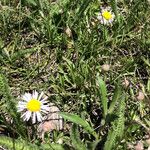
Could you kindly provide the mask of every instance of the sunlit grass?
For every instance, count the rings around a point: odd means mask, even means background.
[[[55,146],[60,149],[108,149],[126,150],[129,146],[134,148],[138,142],[142,140],[145,148],[149,146],[147,141],[150,137],[149,132],[150,128],[149,109],[150,104],[149,100],[150,92],[150,58],[150,26],[149,24],[150,20],[149,1],[145,0],[126,0],[98,1],[84,0],[80,1],[76,0],[69,1],[69,0],[52,1],[46,0],[16,0],[12,1],[8,0],[1,0],[0,5],[0,97],[1,101],[0,132],[3,136],[8,136],[17,140],[23,140],[30,143],[34,146],[42,144],[38,136],[37,129],[38,124],[33,125],[29,122],[24,122],[20,117],[20,113],[17,113],[16,106],[20,96],[26,92],[32,93],[33,90],[42,91],[48,96],[48,101],[58,106],[62,112],[62,116],[66,119],[64,125],[64,131],[53,131],[53,138],[49,134],[45,134],[45,146],[49,148]],[[98,17],[106,7],[110,7],[114,17],[112,22],[105,25]],[[0,139],[0,146],[9,147],[7,140],[3,144]],[[56,144],[63,139],[63,145]],[[104,16],[110,18],[109,11]],[[57,145],[51,146],[50,142]],[[70,122],[74,122],[73,126]]]

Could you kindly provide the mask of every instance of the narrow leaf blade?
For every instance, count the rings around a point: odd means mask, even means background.
[[[97,79],[98,84],[100,88],[100,92],[101,96],[100,94],[102,104],[103,112],[104,119],[106,117],[108,109],[108,105],[107,92],[106,85],[104,81],[99,77]]]
[[[61,112],[60,111],[60,115],[65,119],[77,124],[82,126],[85,131],[91,134],[95,137],[97,137],[97,135],[93,128],[89,125],[89,123],[78,116],[79,115],[72,114]]]

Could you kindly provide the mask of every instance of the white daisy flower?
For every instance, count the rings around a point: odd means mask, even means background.
[[[101,23],[102,24],[107,25],[112,24],[112,23],[114,20],[115,16],[113,12],[112,11],[111,7],[105,7],[107,8],[101,7],[101,11],[98,15],[97,18]]]
[[[24,112],[21,117],[25,120],[23,121],[28,121],[31,117],[32,119],[32,120],[33,125],[36,121],[41,122],[42,120],[42,114],[40,113],[48,113],[49,109],[49,106],[45,103],[47,103],[46,99],[49,97],[46,97],[42,99],[44,93],[42,92],[38,97],[38,93],[35,91],[34,90],[32,94],[28,93],[26,93],[21,97],[22,99],[22,101],[19,101],[18,104],[17,109],[18,107],[18,112]]]

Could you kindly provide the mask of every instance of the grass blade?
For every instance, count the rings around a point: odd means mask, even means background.
[[[98,76],[97,80],[100,90],[100,94],[101,101],[102,103],[103,113],[104,119],[106,117],[108,109],[108,105],[107,92],[106,85],[104,81],[99,77]]]

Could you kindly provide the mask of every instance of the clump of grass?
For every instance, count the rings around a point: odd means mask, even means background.
[[[149,59],[150,53],[149,48],[150,44],[149,15],[149,1],[131,0],[93,1],[86,0],[80,1],[75,1],[63,0],[59,1],[39,0],[23,0],[18,1],[2,0],[0,3],[0,98],[1,109],[0,126],[13,135],[14,138],[21,138],[36,145],[41,144],[36,135],[30,136],[30,125],[23,123],[16,109],[17,98],[22,93],[27,92],[31,92],[32,90],[43,91],[48,95],[49,101],[54,103],[63,111],[62,115],[66,120],[65,122],[70,125],[70,121],[74,123],[68,130],[63,131],[63,135],[59,132],[54,134],[53,141],[57,141],[57,137],[62,136],[64,148],[73,149],[80,149],[79,145],[84,149],[97,149],[101,148],[108,149],[127,149],[129,143],[133,145],[141,140],[145,141],[150,129],[149,121],[149,106],[150,81],[149,77],[150,73],[149,69],[150,65]],[[104,25],[97,19],[97,15],[101,12],[102,7],[106,7],[110,6],[115,17],[111,25]],[[4,114],[7,114],[14,122],[13,130],[8,123]],[[49,143],[48,133],[45,137],[48,145]],[[110,69],[104,70],[105,65],[108,65]],[[143,94],[142,99],[139,99],[139,93]],[[121,84],[129,82],[127,86]],[[123,95],[125,101],[121,100]],[[149,146],[144,143],[145,148]]]

